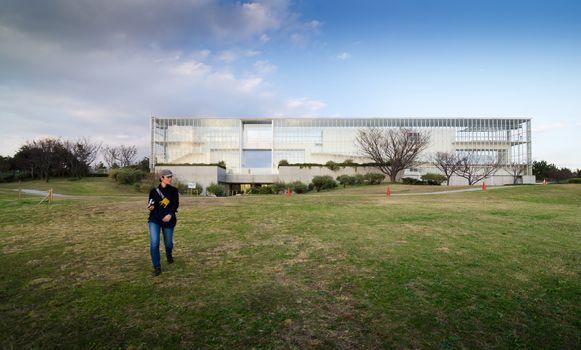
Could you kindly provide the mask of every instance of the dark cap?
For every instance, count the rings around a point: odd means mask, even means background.
[[[172,174],[171,170],[167,169],[162,169],[160,172],[160,176],[173,176],[173,172]]]

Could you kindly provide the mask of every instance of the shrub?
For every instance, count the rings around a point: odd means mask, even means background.
[[[358,174],[353,176],[354,182],[356,184],[363,184],[365,180],[365,179],[364,175],[360,174]]]
[[[299,181],[296,181],[292,183],[291,184],[290,188],[291,186],[292,191],[299,194],[308,192],[309,190],[307,185]]]
[[[288,185],[284,183],[278,182],[272,184],[273,193],[277,194],[286,192],[289,186],[290,185]]]
[[[200,183],[196,183],[196,184],[195,188],[191,189],[192,193],[195,195],[201,195],[203,191],[203,187]]]
[[[117,174],[118,174],[120,170],[119,168],[113,169],[113,168],[109,170],[108,175],[111,178],[115,181],[117,181]]]
[[[355,184],[355,178],[351,176],[347,175],[341,175],[336,178],[336,179],[339,183],[345,187],[347,186],[345,185],[351,185]]]
[[[275,193],[273,187],[269,185],[265,185],[267,186],[263,186],[259,187],[259,189],[258,193],[261,194],[273,194]]]
[[[441,185],[445,180],[446,182],[446,176],[440,174],[428,173],[426,174],[421,176],[422,180],[429,185]]]
[[[328,161],[325,165],[327,168],[333,171],[337,171],[335,170],[339,169],[340,165],[336,163],[333,161]]]
[[[226,169],[226,163],[222,160],[218,162],[217,165],[225,169]]]
[[[280,166],[288,166],[289,164],[289,162],[285,159],[281,160],[280,160],[278,164]]]
[[[211,183],[210,185],[206,187],[206,191],[210,194],[213,194],[217,196],[223,196],[225,192],[225,189],[223,185],[215,184],[216,183]]]
[[[309,183],[307,186],[308,191],[311,191],[315,188],[313,183]]]
[[[415,179],[416,178],[404,177],[406,178],[402,178],[402,180],[403,184],[416,185],[422,185],[424,184],[423,181]]]
[[[367,173],[369,174],[365,174],[364,177],[365,181],[369,184],[379,184],[385,179],[385,175],[380,173]]]
[[[351,159],[347,159],[345,160],[344,160],[342,164],[344,167],[347,166],[355,166],[355,164],[353,160]]]
[[[137,169],[127,168],[121,168],[115,169],[110,171],[109,176],[113,178],[117,183],[122,184],[132,185],[136,183],[141,181],[147,174],[145,171]]]
[[[337,187],[337,182],[330,176],[315,176],[312,181],[312,183],[317,191],[318,192],[322,189],[331,189]]]
[[[157,187],[159,184],[159,178],[155,175],[157,174],[149,173],[140,181],[135,183],[134,186],[135,190],[139,192],[148,192],[153,188]]]
[[[568,180],[568,183],[573,184],[581,184],[581,178],[572,178]]]
[[[179,182],[178,180],[174,180],[172,183],[172,186],[176,188],[180,194],[184,194],[184,193],[188,192],[188,188],[187,184]]]

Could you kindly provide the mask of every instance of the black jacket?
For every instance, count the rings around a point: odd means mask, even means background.
[[[175,187],[168,185],[164,188],[160,185],[156,188],[152,188],[149,194],[149,200],[152,200],[154,204],[154,209],[150,212],[148,221],[156,223],[163,227],[167,227],[174,228],[177,222],[176,213],[179,206],[179,195],[178,191]],[[171,220],[166,223],[161,220],[168,214],[172,215]],[[160,191],[162,195],[157,192]]]

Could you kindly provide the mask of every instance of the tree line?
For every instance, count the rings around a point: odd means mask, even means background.
[[[90,175],[92,173],[106,170],[108,168],[126,167],[136,165],[149,168],[149,162],[147,158],[137,164],[135,160],[137,152],[136,146],[114,146],[104,145],[99,142],[94,142],[86,138],[81,138],[74,140],[65,140],[58,138],[45,138],[26,142],[12,157],[0,157],[0,180],[5,181],[24,179],[41,179],[48,182],[51,177],[74,177],[78,178]],[[105,162],[94,163],[101,154]]]

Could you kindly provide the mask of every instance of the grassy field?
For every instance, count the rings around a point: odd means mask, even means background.
[[[162,276],[151,278],[144,194],[139,196],[129,187],[114,187],[106,178],[51,185],[57,193],[89,196],[55,199],[54,205],[37,205],[39,198],[27,196],[17,202],[13,184],[0,186],[0,266],[0,333],[2,348],[258,348],[335,349],[366,348],[535,348],[574,349],[581,345],[581,185],[519,186],[494,190],[426,196],[398,196],[394,194],[443,190],[438,187],[392,185],[393,197],[385,198],[385,186],[358,187],[305,195],[214,198],[183,198],[174,240],[176,263],[167,267],[162,257]]]
[[[18,189],[32,189],[36,190],[47,191],[52,188],[54,193],[72,196],[124,196],[139,195],[132,186],[118,184],[110,179],[106,178],[85,178],[81,180],[64,178],[60,178],[52,179],[48,182],[39,180],[24,181],[20,183],[16,182],[0,184],[0,193],[8,194]]]

